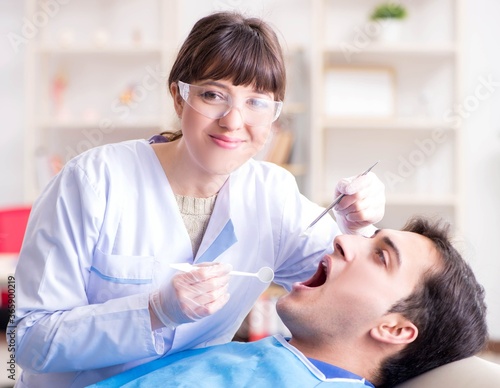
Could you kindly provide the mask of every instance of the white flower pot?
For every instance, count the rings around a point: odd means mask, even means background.
[[[399,42],[401,39],[401,34],[403,25],[403,21],[396,19],[392,19],[380,19],[380,25],[381,25],[379,37],[379,41],[384,42],[390,43]]]

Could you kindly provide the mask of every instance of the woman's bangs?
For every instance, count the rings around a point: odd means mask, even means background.
[[[227,49],[214,50],[206,53],[206,56],[197,62],[211,65],[199,70],[197,78],[202,79],[225,79],[232,80],[234,85],[254,85],[258,91],[275,93],[276,97],[284,95],[283,64],[279,59],[263,55],[264,51],[257,45],[248,46],[238,45],[230,53]]]

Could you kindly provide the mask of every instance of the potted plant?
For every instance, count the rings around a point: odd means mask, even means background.
[[[379,38],[383,41],[388,42],[394,42],[400,40],[402,21],[407,18],[407,13],[406,9],[403,5],[392,2],[387,2],[379,5],[374,9],[370,17],[372,21],[379,22],[381,26]]]

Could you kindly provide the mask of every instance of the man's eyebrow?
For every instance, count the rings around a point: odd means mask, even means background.
[[[398,266],[399,268],[401,265],[401,257],[399,249],[397,247],[393,241],[387,236],[382,236],[382,241],[393,250],[394,254],[395,254]],[[377,229],[374,233],[371,238],[373,238],[379,233],[383,230],[381,229]]]

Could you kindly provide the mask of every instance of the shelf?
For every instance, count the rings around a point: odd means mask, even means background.
[[[327,129],[368,130],[385,130],[408,131],[432,131],[437,129],[442,130],[455,130],[453,123],[437,119],[417,118],[391,118],[383,119],[379,118],[373,119],[369,119],[355,118],[351,119],[343,118],[337,118],[325,117],[324,127]]]
[[[311,70],[311,99],[310,182],[309,197],[326,207],[333,198],[337,180],[352,175],[374,160],[383,162],[375,172],[386,186],[386,216],[383,221],[390,227],[397,226],[413,213],[430,214],[443,214],[460,228],[463,224],[462,141],[460,123],[448,114],[461,98],[461,25],[460,21],[461,1],[416,3],[408,6],[412,17],[402,30],[398,41],[384,42],[368,30],[366,16],[375,3],[344,1],[314,0],[313,5],[315,35],[311,42],[312,59]],[[383,109],[379,109],[379,117],[369,117],[379,104]],[[377,71],[385,76],[371,77]],[[425,24],[425,34],[420,27]],[[428,26],[434,27],[429,34]]]
[[[458,197],[454,195],[450,194],[440,194],[430,195],[424,193],[420,194],[409,194],[387,195],[387,206],[420,206],[443,207],[453,207],[457,205],[458,201]]]
[[[436,194],[431,196],[424,193],[420,194],[388,194],[386,198],[386,207],[390,207],[394,206],[399,207],[421,207],[421,206],[437,208],[448,207],[455,207],[459,201],[458,197],[452,194]],[[332,192],[329,194],[323,194],[321,203],[324,207],[330,204],[334,197]]]
[[[134,130],[136,129],[161,127],[163,122],[159,119],[152,118],[148,118],[133,120],[126,120],[128,121],[110,118],[103,118],[100,120],[87,121],[83,120],[77,121],[45,121],[39,125],[44,129],[66,130],[70,131],[90,128],[94,128],[102,126],[110,127],[110,124],[113,128],[128,129]]]
[[[124,45],[120,46],[108,45],[102,47],[90,46],[77,46],[65,48],[54,46],[43,45],[37,49],[37,53],[44,55],[122,55],[148,55],[153,54],[158,55],[162,55],[162,48],[158,45],[146,45],[142,46]]]
[[[458,50],[456,44],[452,43],[444,44],[434,44],[407,42],[390,44],[386,43],[377,43],[375,42],[366,47],[360,48],[348,45],[342,46],[337,44],[324,46],[323,50],[325,54],[335,56],[345,56],[346,52],[354,53],[356,56],[369,55],[392,56],[439,56],[447,56],[456,54]]]
[[[395,63],[399,62],[416,64],[421,63],[440,63],[446,60],[452,60],[457,56],[458,52],[456,45],[452,44],[435,45],[411,44],[380,44],[374,43],[365,48],[333,46],[327,47],[323,50],[324,61],[327,66],[337,65],[344,66],[350,66],[358,64]]]

